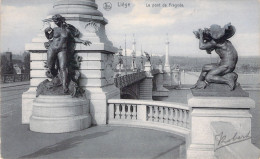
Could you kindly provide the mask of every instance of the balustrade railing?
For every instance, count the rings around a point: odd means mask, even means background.
[[[146,76],[144,71],[142,72],[138,72],[134,73],[121,76],[119,76],[115,78],[114,77],[114,82],[116,86],[116,87],[121,88],[128,86],[145,78]]]
[[[159,101],[140,100],[122,99],[108,99],[109,115],[109,119],[108,123],[111,124],[115,123],[120,124],[124,124],[124,122],[129,125],[129,122],[136,122],[136,126],[142,122],[144,122],[149,125],[149,123],[155,124],[159,126],[161,124],[165,126],[169,126],[169,128],[173,127],[182,129],[183,130],[189,131],[190,127],[190,109],[187,105],[178,103],[163,102]]]
[[[30,74],[4,74],[4,76],[3,74],[1,78],[2,82],[3,83],[10,83],[14,82],[29,81],[30,79]]]

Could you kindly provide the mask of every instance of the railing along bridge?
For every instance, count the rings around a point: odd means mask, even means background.
[[[189,134],[190,130],[190,107],[187,105],[179,103],[167,102],[147,100],[142,100],[120,99],[108,99],[108,107],[109,113],[108,124],[117,125],[125,125],[141,127],[148,127],[156,129],[162,129],[174,132],[181,136],[185,137]]]

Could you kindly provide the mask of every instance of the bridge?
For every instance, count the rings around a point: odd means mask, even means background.
[[[168,92],[170,91],[163,87],[163,71],[158,69],[153,69],[148,73],[145,71],[137,72],[133,72],[115,77],[114,80],[115,86],[119,88],[120,90],[120,95],[121,99],[152,99],[152,97],[164,96],[168,96]]]
[[[174,86],[179,79],[179,69],[172,70],[168,60],[169,46],[169,41],[166,42],[166,52],[164,70],[162,70],[162,66],[155,70],[151,65],[149,55],[142,71],[121,75],[114,77],[113,63],[114,59],[114,54],[119,51],[106,36],[105,25],[109,22],[103,16],[101,12],[97,10],[97,5],[93,0],[76,1],[78,0],[70,1],[60,0],[54,4],[49,16],[42,21],[48,22],[53,14],[62,14],[68,23],[72,24],[93,43],[89,46],[78,44],[75,48],[78,57],[82,57],[79,70],[81,72],[80,87],[86,91],[83,98],[73,98],[69,96],[53,96],[41,95],[37,98],[35,97],[36,89],[40,82],[46,79],[44,63],[47,59],[46,48],[44,48],[44,43],[46,39],[43,34],[39,34],[30,43],[25,46],[26,50],[30,51],[31,58],[30,87],[22,96],[22,124],[30,124],[30,130],[42,133],[62,133],[76,131],[81,132],[86,129],[85,133],[91,130],[91,125],[104,126],[120,126],[146,128],[158,130],[176,135],[185,142],[185,149],[184,156],[190,159],[201,158],[225,158],[229,157],[238,158],[245,158],[249,156],[256,159],[259,155],[259,149],[252,144],[251,139],[251,114],[250,109],[255,109],[255,101],[248,97],[193,96],[190,92],[184,95],[185,103],[170,101],[157,101],[151,100],[155,97],[164,97],[169,95],[169,88]],[[34,156],[40,153],[48,153],[57,150],[52,148],[54,147],[64,151],[63,143],[66,150],[76,145],[87,139],[97,138],[109,134],[109,130],[89,135],[77,136],[74,138],[58,142],[46,148],[22,157],[29,157]],[[101,146],[97,151],[114,152],[108,150],[113,149],[113,141],[119,145],[130,145],[135,148],[135,143],[128,142],[129,140],[139,142],[134,136],[117,136],[117,134],[112,134],[114,141],[102,139],[107,142],[99,142]],[[221,144],[217,141],[220,133],[232,137],[233,133],[240,136],[245,136],[243,141],[239,139],[235,143]],[[122,151],[126,154],[134,155],[129,146],[125,151],[119,148],[115,151]],[[150,149],[153,145],[149,144],[142,147],[148,153],[152,153]],[[161,155],[155,156],[148,156],[148,158],[157,158]],[[72,151],[78,159],[80,157],[76,152]],[[135,52],[135,40],[133,43],[133,52]],[[132,65],[134,70],[136,69],[133,60]],[[97,25],[88,25],[93,22]],[[157,143],[165,141],[157,140]],[[113,158],[119,156],[107,156]],[[89,145],[85,143],[84,146],[88,147]],[[143,138],[148,140],[144,134]],[[108,146],[102,147],[105,143]],[[85,152],[85,148],[80,150]],[[174,154],[170,157],[175,158]],[[165,151],[170,151],[174,148]]]

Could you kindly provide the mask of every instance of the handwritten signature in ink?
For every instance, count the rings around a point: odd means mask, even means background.
[[[223,133],[225,132],[218,133],[220,134],[215,135],[215,150],[216,150],[222,147],[232,144],[246,140],[251,138],[250,133],[252,131],[250,131],[244,135],[238,135],[238,132],[235,132],[233,136],[229,138]]]

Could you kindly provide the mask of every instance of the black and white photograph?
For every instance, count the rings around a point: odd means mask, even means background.
[[[0,38],[1,67],[0,94],[1,105],[0,114],[0,158],[7,159],[162,159],[260,159],[260,0],[64,0],[0,0],[1,15]]]

